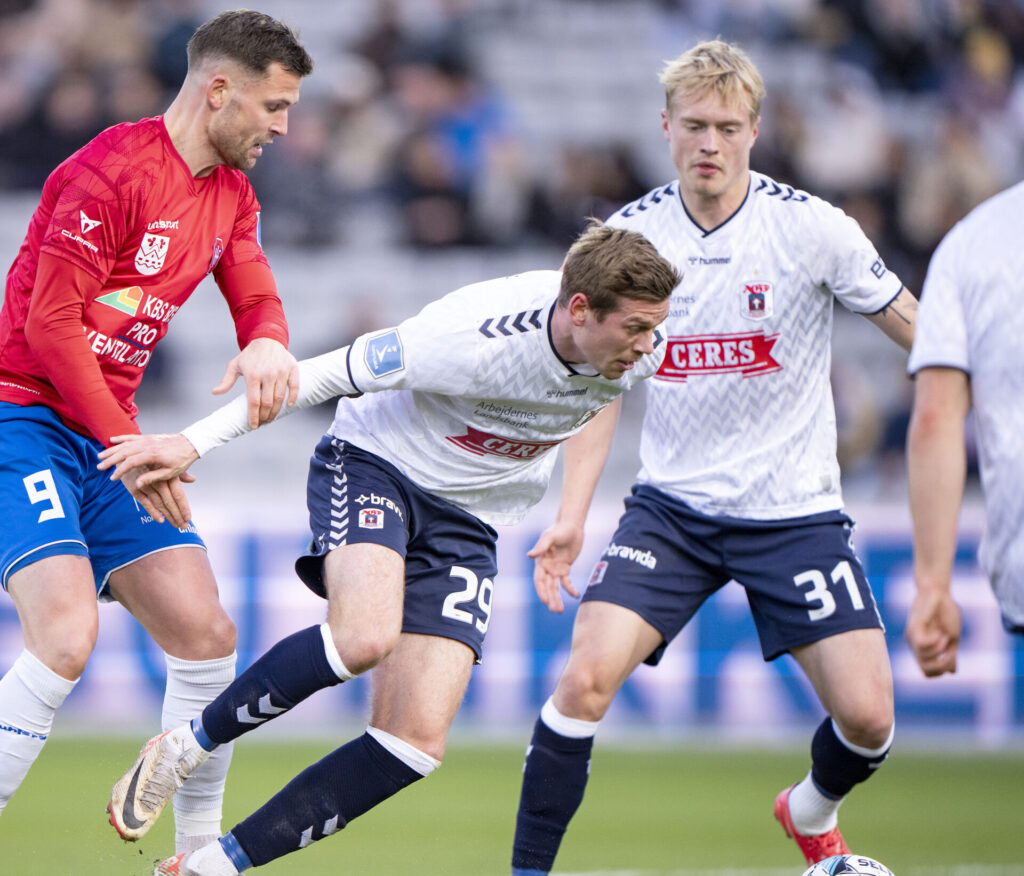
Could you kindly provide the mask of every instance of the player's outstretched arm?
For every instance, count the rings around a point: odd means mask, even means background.
[[[188,522],[188,506],[181,484],[193,480],[186,470],[194,461],[211,450],[252,430],[248,395],[242,395],[175,435],[120,435],[113,438],[113,445],[100,453],[99,470],[112,470],[111,480],[122,480],[139,502],[158,520],[168,519],[180,528]],[[341,395],[350,395],[356,392],[348,376],[347,360],[348,346],[299,363],[301,390],[291,405],[279,408],[275,418]]]

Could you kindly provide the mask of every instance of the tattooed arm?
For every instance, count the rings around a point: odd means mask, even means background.
[[[894,299],[881,310],[872,314],[867,314],[866,318],[875,324],[889,337],[909,352],[913,339],[918,303],[917,298],[904,286]]]

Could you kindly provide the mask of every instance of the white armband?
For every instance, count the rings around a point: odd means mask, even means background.
[[[344,347],[319,356],[299,362],[299,394],[293,406],[283,405],[274,421],[301,409],[311,407],[338,396],[360,394],[350,380],[347,360],[349,347]],[[200,457],[212,450],[252,430],[248,421],[248,406],[246,396],[242,394],[204,418],[183,429],[181,434],[191,443]]]

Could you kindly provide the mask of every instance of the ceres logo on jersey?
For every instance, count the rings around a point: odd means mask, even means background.
[[[135,267],[142,275],[153,275],[160,271],[164,264],[169,245],[170,238],[162,235],[147,233],[143,238],[134,260]]]
[[[404,369],[404,352],[397,329],[393,329],[384,333],[371,338],[367,341],[364,356],[364,362],[371,373],[377,378]]]
[[[782,366],[772,357],[772,350],[778,338],[778,334],[766,335],[762,332],[736,334],[670,337],[665,358],[656,375],[656,379],[683,383],[690,377],[705,375],[739,373],[745,378],[763,375],[781,370]]]
[[[460,436],[446,436],[446,440],[477,456],[492,455],[529,460],[542,455],[552,448],[558,445],[561,441],[519,441],[484,432],[471,426],[467,426],[467,434]]]

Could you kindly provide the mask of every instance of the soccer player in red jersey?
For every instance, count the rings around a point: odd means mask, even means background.
[[[64,161],[49,177],[7,281],[0,321],[0,488],[6,520],[0,547],[0,577],[19,614],[25,648],[0,681],[0,812],[20,785],[50,733],[53,717],[80,677],[97,639],[97,598],[119,601],[139,620],[166,655],[167,683],[162,720],[166,729],[183,723],[232,681],[235,667],[235,626],[222,607],[203,543],[191,523],[181,528],[151,518],[124,488],[96,470],[97,456],[114,435],[136,432],[134,396],[154,347],[176,313],[207,274],[212,274],[232,313],[240,351],[213,392],[226,392],[240,375],[245,381],[251,426],[270,421],[298,392],[298,375],[281,302],[259,238],[259,204],[245,175],[274,137],[286,134],[289,108],[298,101],[301,79],[312,71],[312,60],[289,28],[264,14],[242,10],[220,14],[198,28],[189,43],[185,83],[163,116],[111,127]],[[204,776],[176,806],[176,846],[186,851],[218,836],[229,753],[204,765]]]

